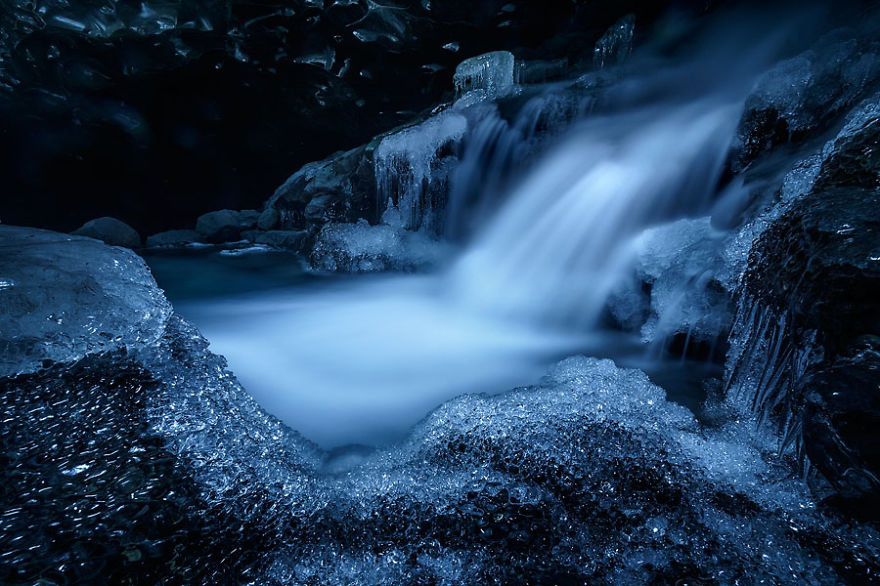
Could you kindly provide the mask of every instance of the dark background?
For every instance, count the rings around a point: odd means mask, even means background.
[[[89,0],[68,5],[47,2],[37,11],[31,2],[0,0],[0,222],[70,231],[95,216],[110,215],[124,220],[143,234],[192,225],[199,214],[219,208],[258,208],[284,179],[304,163],[358,145],[452,96],[452,73],[462,59],[491,50],[507,49],[524,59],[564,60],[569,67],[589,67],[594,41],[623,14],[636,13],[638,32],[671,7],[692,13],[710,10],[716,2],[472,0],[346,0],[318,2],[171,0],[141,4],[140,0]],[[443,46],[457,42],[457,52]]]

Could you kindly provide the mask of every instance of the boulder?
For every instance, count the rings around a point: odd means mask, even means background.
[[[263,232],[258,232],[254,234],[253,241],[259,244],[263,244],[277,248],[301,251],[305,248],[309,238],[309,231],[302,230],[298,231],[284,230],[271,230]]]
[[[155,234],[146,238],[146,247],[178,246],[200,241],[201,237],[200,233],[194,230],[170,230]]]
[[[206,242],[219,243],[234,241],[240,239],[242,230],[254,227],[259,214],[251,210],[245,212],[225,209],[204,214],[197,219],[196,230],[200,235],[202,240]]]
[[[875,97],[856,109],[837,138],[827,143],[821,156],[795,173],[784,189],[796,194],[757,239],[750,253],[742,291],[746,304],[740,307],[738,354],[730,364],[734,388],[749,388],[743,397],[762,419],[778,422],[786,435],[786,444],[795,445],[819,476],[814,486],[840,503],[880,498],[875,422],[880,416],[877,400],[878,361],[875,350],[865,351],[863,341],[880,335],[880,110]],[[874,514],[868,508],[854,508],[861,514]]]
[[[730,164],[734,171],[742,170],[763,153],[779,145],[791,142],[800,142],[823,132],[834,120],[875,89],[880,75],[880,48],[872,37],[856,38],[846,31],[838,31],[823,38],[811,49],[797,56],[779,63],[760,77],[747,100],[744,113],[740,122]]]
[[[376,181],[371,155],[371,149],[369,144],[349,151],[337,153],[326,159],[305,165],[279,187],[267,203],[263,218],[263,225],[287,229],[300,230],[307,226],[332,222],[353,222],[360,218],[364,218],[373,223],[378,221],[380,212],[376,200]]]
[[[263,230],[272,230],[279,226],[280,219],[280,215],[277,209],[271,208],[266,208],[259,216],[256,224],[258,229]]]
[[[76,235],[88,237],[103,241],[107,244],[129,248],[139,248],[141,245],[141,237],[134,229],[125,223],[117,219],[110,217],[101,217],[89,221],[71,233]]]
[[[875,337],[863,345],[869,346],[855,354],[824,362],[809,370],[799,383],[798,392],[803,395],[802,430],[804,451],[810,462],[829,483],[833,493],[832,500],[861,516],[880,518],[880,512],[863,505],[877,502],[880,492],[880,442],[877,435],[880,424],[880,394],[876,391],[880,372],[880,344]]]
[[[165,322],[172,310],[141,258],[129,250],[111,247],[90,238],[66,235],[41,230],[0,225],[0,329],[0,376],[34,371],[49,363],[76,360],[86,355],[153,343],[163,335]]]

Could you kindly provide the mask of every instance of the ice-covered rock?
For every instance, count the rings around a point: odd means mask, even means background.
[[[660,341],[676,334],[684,334],[696,341],[714,341],[722,335],[731,318],[730,296],[718,278],[721,265],[720,253],[726,234],[712,229],[709,217],[693,220],[680,220],[669,225],[648,230],[637,239],[637,275],[642,282],[650,285],[651,311],[648,319],[641,329],[643,339],[647,341]]]
[[[383,138],[373,154],[375,170],[377,200],[385,205],[382,221],[394,227],[435,232],[440,228],[438,214],[443,208],[448,187],[449,174],[458,160],[456,151],[468,128],[467,117],[455,111],[446,110],[415,126],[407,128]]]
[[[710,217],[695,219],[684,219],[646,230],[633,241],[633,272],[631,277],[620,282],[608,299],[608,310],[618,324],[628,330],[640,330],[643,342],[661,345],[676,344],[676,350],[684,354],[689,352],[710,357],[724,334],[731,318],[731,292],[720,279],[725,267],[722,255],[727,235],[712,228]]]
[[[593,63],[596,68],[600,69],[610,65],[616,65],[621,63],[631,54],[636,15],[630,14],[623,17],[607,30],[601,38],[596,42],[593,54]]]
[[[311,254],[311,265],[319,270],[333,272],[355,272],[408,271],[436,266],[446,258],[446,246],[427,234],[406,230],[402,227],[384,224],[371,225],[363,219],[353,224],[326,224],[318,235]]]
[[[171,309],[141,258],[127,250],[110,247],[89,238],[63,235],[46,231],[2,225],[0,231],[0,376],[34,371],[49,363],[74,361],[89,354],[153,344],[161,337]]]
[[[473,91],[479,92],[486,99],[495,99],[509,94],[514,90],[516,81],[515,76],[515,60],[513,54],[508,51],[495,51],[470,58],[463,61],[457,66],[453,80],[456,91],[460,96]]]
[[[781,62],[765,73],[758,79],[746,103],[746,107],[739,127],[734,166],[741,170],[763,152],[779,144],[801,140],[813,133],[821,132],[827,125],[870,92],[876,90],[876,83],[880,76],[880,46],[876,44],[875,33],[870,30],[859,32],[844,30],[835,31],[820,39],[813,48],[797,56]]]
[[[334,494],[344,495],[296,537],[272,554],[271,576],[283,583],[382,583],[435,582],[444,584],[511,583],[650,583],[697,580],[727,582],[736,576],[781,583],[814,582],[854,579],[872,572],[876,550],[864,540],[875,533],[870,528],[847,528],[834,518],[821,515],[803,485],[767,455],[748,443],[745,425],[704,432],[688,410],[666,401],[663,392],[641,372],[617,368],[612,362],[574,356],[553,367],[540,385],[492,397],[469,395],[448,402],[429,415],[403,445],[370,456],[332,483]]]
[[[75,235],[84,236],[97,239],[102,241],[109,245],[120,246],[128,248],[139,248],[141,245],[141,237],[134,229],[125,223],[115,218],[109,217],[101,217],[87,222],[82,226],[71,233]]]
[[[855,467],[878,475],[873,450],[865,447],[862,438],[847,436],[848,421],[860,417],[871,418],[877,408],[866,403],[875,391],[870,385],[855,385],[842,395],[827,384],[812,384],[848,360],[856,371],[863,366],[851,358],[861,351],[863,337],[876,335],[880,289],[878,222],[880,165],[877,154],[880,135],[880,111],[876,97],[855,108],[836,137],[827,143],[820,154],[812,155],[785,176],[780,203],[742,230],[745,235],[737,244],[748,250],[748,267],[743,277],[741,297],[731,336],[731,351],[728,357],[728,396],[731,401],[783,431],[788,446],[794,446],[801,456],[822,453],[813,471],[817,470],[846,497],[858,492],[842,474],[849,457],[861,462]],[[815,425],[814,408],[818,404],[837,405],[832,426]],[[827,450],[829,433],[838,440],[847,458]],[[861,483],[863,494],[880,494],[880,483]],[[837,397],[847,396],[846,414]],[[851,381],[864,380],[854,374]]]

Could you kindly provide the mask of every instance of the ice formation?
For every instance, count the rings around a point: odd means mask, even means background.
[[[450,168],[456,161],[455,148],[463,137],[468,127],[467,118],[454,111],[447,111],[435,116],[418,125],[387,136],[379,144],[373,153],[378,200],[386,205],[382,220],[391,227],[431,232],[436,229],[435,208],[441,209],[445,201],[437,201],[443,192]]]
[[[623,280],[609,297],[609,310],[619,322],[632,328],[639,328],[644,342],[663,343],[676,334],[684,334],[686,338],[685,347],[690,341],[715,343],[720,340],[730,319],[729,294],[718,280],[718,274],[722,272],[723,260],[721,255],[727,235],[710,227],[710,218],[682,219],[669,224],[648,229],[637,236],[632,244],[634,251],[634,280]]]
[[[497,51],[473,57],[462,62],[457,66],[453,80],[458,94],[463,95],[470,92],[479,92],[482,98],[493,99],[503,97],[513,91],[515,87],[515,60],[513,54],[507,51]]]
[[[97,240],[34,229],[0,225],[0,376],[34,371],[51,362],[76,360],[90,354],[156,343],[172,308],[160,292],[141,258],[126,249],[105,246]]]
[[[311,253],[312,266],[321,271],[351,273],[389,271],[410,271],[438,266],[447,257],[445,245],[425,233],[406,230],[395,221],[391,221],[387,224],[371,225],[364,219],[354,224],[328,224],[323,227],[316,240]],[[397,210],[390,208],[385,215],[386,219]]]

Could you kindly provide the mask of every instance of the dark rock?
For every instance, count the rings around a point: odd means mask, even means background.
[[[330,222],[354,222],[363,217],[372,223],[378,222],[379,211],[376,200],[376,183],[371,156],[372,148],[377,141],[369,145],[336,154],[324,160],[307,164],[280,186],[266,205],[265,215],[274,210],[278,215],[280,228],[299,230],[309,225],[318,225]]]
[[[102,217],[86,222],[83,226],[72,232],[72,234],[94,238],[102,241],[107,244],[129,248],[139,248],[142,242],[140,236],[135,230],[125,223],[117,219],[110,217]]]
[[[257,228],[261,230],[271,230],[277,227],[280,221],[280,215],[277,209],[271,208],[267,208],[259,215],[257,222]]]
[[[872,349],[861,351],[851,357],[845,357],[813,367],[802,379],[799,390],[804,396],[802,432],[805,454],[813,466],[828,480],[841,504],[855,510],[859,516],[872,516],[880,519],[880,513],[871,508],[858,511],[858,506],[877,501],[880,495],[880,436],[877,432],[880,427],[880,353],[880,345],[875,342]]]
[[[835,141],[827,145],[812,186],[763,232],[752,249],[744,281],[744,294],[766,312],[764,330],[774,334],[749,340],[763,372],[751,371],[761,380],[749,400],[762,417],[776,419],[799,450],[829,484],[836,500],[848,502],[880,498],[876,432],[880,417],[880,395],[877,388],[880,372],[876,349],[864,350],[864,341],[880,335],[880,111],[870,103],[859,111]],[[872,515],[871,510],[854,508],[859,514]]]
[[[880,74],[880,46],[871,33],[859,37],[855,31],[842,30],[828,35],[819,41],[815,47],[795,57],[779,63],[760,78],[748,99],[738,130],[730,164],[734,171],[740,171],[752,162],[762,153],[787,142],[799,142],[822,132],[855,103],[876,89]]]
[[[243,229],[247,229],[256,227],[261,214],[258,210],[241,210],[239,213],[239,223]]]
[[[171,230],[162,232],[149,236],[146,240],[146,247],[173,246],[178,246],[194,242],[198,242],[202,239],[200,233],[194,230]]]
[[[220,210],[204,214],[197,219],[196,230],[205,242],[220,243],[238,240],[241,236],[242,230],[250,228],[256,225],[258,214],[254,212],[243,212],[232,210]]]
[[[763,234],[753,250],[745,281],[749,292],[778,311],[792,316],[796,330],[821,332],[820,343],[833,355],[864,333],[880,333],[880,247],[880,143],[880,114],[867,121],[858,133],[838,140],[831,155],[824,161],[811,191]]]
[[[264,244],[272,247],[300,251],[304,250],[309,239],[309,235],[308,231],[302,230],[298,231],[280,230],[268,230],[270,231],[260,232],[254,235],[253,241],[260,244]]]

